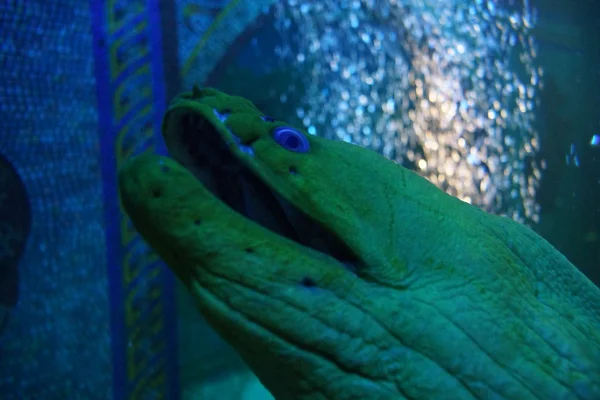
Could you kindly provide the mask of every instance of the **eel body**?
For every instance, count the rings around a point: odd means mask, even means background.
[[[530,229],[507,218],[492,215],[448,195],[423,178],[372,151],[347,143],[319,138],[262,114],[250,101],[211,89],[194,89],[175,98],[164,116],[163,133],[172,158],[144,154],[129,161],[119,173],[121,203],[141,235],[159,254],[192,293],[203,316],[233,346],[277,400],[430,399],[565,399],[600,400],[600,290],[545,240]]]

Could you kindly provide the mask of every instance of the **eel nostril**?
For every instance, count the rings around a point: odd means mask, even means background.
[[[151,189],[152,196],[155,198],[158,198],[162,196],[162,190],[159,188],[155,188]]]

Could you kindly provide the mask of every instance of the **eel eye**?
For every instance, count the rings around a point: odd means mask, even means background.
[[[276,121],[275,120],[275,119],[271,117],[267,116],[262,116],[263,121],[271,123]]]
[[[310,151],[310,145],[308,139],[304,135],[293,128],[283,126],[285,127],[279,127],[274,130],[273,135],[276,142],[284,148],[290,151],[304,153]]]

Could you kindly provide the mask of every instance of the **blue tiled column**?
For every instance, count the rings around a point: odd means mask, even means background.
[[[158,8],[159,0],[91,0],[91,6],[99,117],[100,148],[103,179],[107,251],[107,267],[110,294],[112,341],[113,391],[115,399],[161,398],[178,399],[176,330],[173,276],[135,231],[120,207],[117,190],[117,172],[121,164],[134,155],[146,152],[164,153],[164,147],[160,133],[161,119],[166,106],[161,29],[161,21]]]

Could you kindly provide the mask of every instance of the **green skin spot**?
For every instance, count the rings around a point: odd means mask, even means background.
[[[448,195],[423,178],[372,151],[350,144],[307,135],[312,149],[307,153],[293,153],[276,144],[270,133],[283,122],[263,122],[260,111],[248,101],[212,89],[195,89],[174,99],[165,116],[163,129],[166,136],[179,129],[182,115],[201,115],[230,145],[232,153],[274,191],[325,227],[356,253],[361,263],[355,274],[333,258],[275,234],[234,211],[209,192],[192,173],[172,159],[145,154],[129,161],[120,172],[119,183],[122,202],[138,231],[187,286],[207,320],[234,347],[277,399],[343,400],[348,399],[600,399],[600,290],[545,240],[526,227],[506,218],[491,215]],[[231,133],[252,146],[254,157],[238,150]],[[214,110],[231,114],[224,123],[216,117]],[[304,278],[310,278],[315,286],[302,285]]]

